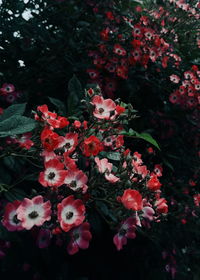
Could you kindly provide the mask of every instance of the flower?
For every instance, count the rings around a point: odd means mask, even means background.
[[[63,148],[63,152],[67,153],[68,155],[72,153],[75,149],[78,144],[78,134],[76,133],[68,133],[64,136],[66,137],[60,136],[59,136],[58,140],[58,144],[56,145],[55,150],[62,150]]]
[[[125,56],[126,55],[126,51],[121,45],[117,44],[116,45],[115,43],[113,52],[118,55],[121,56]]]
[[[86,249],[89,247],[89,243],[92,238],[91,232],[89,231],[90,227],[90,224],[86,222],[85,222],[80,225],[80,226],[73,229],[69,232],[71,239],[67,247],[67,250],[70,255],[72,255],[78,252],[80,247],[82,249]]]
[[[155,204],[156,208],[156,211],[161,214],[164,213],[165,215],[168,211],[168,207],[166,199],[162,198],[161,198],[157,200],[156,200]]]
[[[6,230],[13,231],[18,231],[23,230],[23,228],[21,222],[17,217],[17,210],[21,203],[20,201],[16,200],[11,203],[8,203],[5,208],[4,215],[2,222],[2,224],[8,229]]]
[[[99,119],[110,119],[111,113],[115,111],[116,105],[114,101],[110,99],[105,99],[101,96],[97,95],[95,95],[92,100],[91,105],[92,103],[95,107],[95,109],[93,113],[94,116]]]
[[[6,95],[10,93],[13,93],[15,90],[15,88],[13,84],[4,83],[2,87],[1,89],[0,87],[0,93],[2,93],[2,95]]]
[[[83,203],[80,199],[77,199],[75,200],[73,195],[71,195],[66,198],[62,200],[62,202],[57,205],[58,211],[58,220],[63,231],[67,232],[72,228],[76,226],[78,226],[83,222],[85,218],[84,213],[85,215],[85,207]]]
[[[120,227],[118,233],[114,236],[113,241],[118,251],[122,249],[123,245],[126,245],[127,243],[127,238],[129,238],[134,239],[136,236],[135,232],[136,228],[135,223],[135,219],[131,217],[130,217],[123,222],[122,222]]]
[[[94,155],[92,156],[96,156],[99,152],[103,150],[103,146],[101,142],[98,138],[94,136],[90,136],[90,137],[85,139],[82,146],[83,154],[88,157]]]
[[[159,189],[160,189],[161,185],[162,185],[159,181],[156,174],[155,173],[151,173],[150,179],[148,180],[147,184],[147,188],[151,190],[151,191],[155,191]]]
[[[52,152],[58,144],[59,135],[51,130],[49,128],[45,127],[42,132],[41,135],[41,139],[42,145],[46,151],[47,150],[48,152]]]
[[[88,180],[87,176],[86,175],[83,171],[76,169],[78,170],[68,170],[65,177],[64,184],[65,184],[71,189],[74,191],[82,190],[82,193],[86,193],[88,186],[86,184]]]
[[[40,196],[37,196],[32,199],[24,198],[20,205],[17,209],[16,214],[17,212],[17,219],[19,219],[20,220],[22,225],[25,229],[30,230],[34,225],[39,226],[43,225],[44,221],[49,221],[51,218],[51,205],[50,201],[44,202],[43,201],[43,197],[39,195]]]
[[[120,202],[122,202],[125,208],[134,210],[135,211],[142,210],[143,207],[142,198],[141,194],[136,190],[130,189],[126,189],[124,192],[122,197],[119,197],[116,199]]]
[[[120,180],[120,179],[111,173],[112,169],[112,163],[110,163],[109,164],[108,159],[104,158],[100,160],[98,157],[95,157],[95,161],[97,165],[98,169],[100,173],[105,173],[105,177],[109,182],[114,183],[115,183]]]
[[[51,239],[51,231],[49,229],[45,229],[41,228],[37,237],[36,243],[39,248],[41,249],[43,248],[47,248],[49,246]]]
[[[62,185],[63,185],[65,177],[68,171],[64,170],[64,164],[59,161],[59,160],[55,158],[50,160],[44,164],[46,169],[45,170],[44,172],[40,172],[39,179],[40,184],[46,187],[50,186],[51,187],[59,187]]]

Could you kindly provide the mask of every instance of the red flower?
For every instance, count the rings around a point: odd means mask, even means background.
[[[89,223],[85,222],[78,227],[71,230],[70,233],[71,238],[70,242],[67,247],[67,250],[70,255],[72,255],[78,252],[80,247],[82,249],[86,249],[89,247],[89,243],[92,237],[90,230],[89,232],[90,227]]]
[[[5,208],[4,215],[2,222],[2,224],[8,229],[6,230],[13,231],[18,231],[23,230],[20,219],[19,221],[17,217],[17,212],[16,212],[21,203],[21,202],[17,200],[11,203],[8,203]]]
[[[156,208],[156,211],[159,213],[167,213],[168,211],[168,207],[166,199],[162,198],[158,199],[160,200],[156,200],[155,204]]]
[[[21,221],[22,225],[25,229],[30,230],[34,225],[39,226],[41,226],[45,221],[49,221],[51,218],[51,205],[50,201],[44,202],[43,201],[43,197],[41,196],[36,196],[31,200],[27,198],[24,198],[24,199],[20,205],[17,210],[17,218]]]
[[[45,187],[51,186],[49,187],[59,187],[62,185],[63,185],[65,177],[68,171],[64,170],[64,164],[62,163],[57,159],[52,159],[45,163],[45,168],[46,168],[44,172],[40,172],[39,179],[39,183]]]
[[[162,185],[159,181],[156,174],[152,173],[148,182],[147,183],[147,188],[151,190],[151,191],[155,191],[160,189],[161,185]]]
[[[75,200],[73,195],[71,195],[66,198],[62,200],[62,202],[58,204],[57,209],[58,207],[58,220],[63,231],[67,232],[72,228],[76,226],[78,226],[83,222],[85,218],[84,213],[85,215],[85,207],[83,203],[80,199]]]
[[[46,127],[45,127],[41,134],[41,141],[44,148],[45,149],[49,152],[53,151],[57,145],[58,143],[58,141],[59,135]]]
[[[135,211],[142,210],[143,206],[142,197],[140,193],[136,190],[130,189],[126,189],[124,192],[122,197],[118,197],[117,200],[123,203],[124,207],[128,209],[131,209]]]
[[[125,56],[126,55],[126,51],[121,45],[117,44],[116,45],[115,43],[113,52],[118,55],[121,56]]]
[[[82,147],[83,151],[83,154],[88,157],[94,155],[92,156],[96,156],[99,152],[103,150],[103,146],[101,142],[98,138],[94,136],[90,136],[90,137],[85,139]]]

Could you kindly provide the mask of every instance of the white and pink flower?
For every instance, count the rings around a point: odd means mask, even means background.
[[[66,198],[62,200],[62,202],[58,204],[57,209],[58,207],[58,220],[63,231],[67,232],[74,227],[79,226],[84,221],[85,217],[85,207],[82,201],[83,200],[77,199],[75,200],[73,195],[71,195]]]
[[[77,169],[78,170],[67,170],[66,175],[64,182],[68,187],[74,191],[82,190],[82,193],[86,193],[86,192],[88,188],[87,184],[88,178],[86,174],[82,171]]]
[[[29,230],[34,226],[41,226],[43,225],[45,221],[49,221],[51,218],[51,205],[50,201],[48,201],[44,202],[42,196],[37,196],[32,199],[24,198],[20,205],[17,209],[16,211],[17,215],[17,219],[21,221],[22,227],[28,230]]]
[[[114,113],[116,106],[115,102],[111,99],[105,99],[101,96],[97,95],[95,95],[92,100],[91,105],[92,103],[95,107],[95,109],[93,113],[94,116],[99,119],[110,119],[111,115],[111,113]]]
[[[89,243],[92,238],[92,235],[90,231],[90,224],[86,222],[85,222],[80,225],[80,226],[73,229],[69,232],[71,239],[67,247],[67,250],[70,255],[72,255],[78,252],[80,247],[82,249],[86,249],[89,247]]]
[[[21,203],[21,202],[17,200],[11,203],[8,203],[5,208],[4,215],[2,222],[2,224],[6,227],[8,231],[19,231],[25,229],[22,226],[21,222],[17,217],[17,210]]]
[[[59,187],[62,185],[63,185],[66,174],[66,170],[64,170],[64,164],[59,161],[59,160],[55,158],[50,160],[44,164],[46,169],[42,172],[40,172],[39,179],[40,184],[44,186],[45,187]]]
[[[103,174],[104,172],[105,177],[109,182],[114,183],[115,183],[121,179],[119,178],[113,174],[111,173],[112,169],[112,163],[109,163],[107,158],[104,158],[100,160],[98,157],[95,157],[95,161],[97,165],[97,167],[99,171],[99,172]]]
[[[117,234],[114,236],[113,241],[118,251],[122,249],[123,246],[127,244],[127,238],[134,239],[136,236],[135,230],[136,232],[135,218],[130,217],[123,222],[122,222]]]
[[[78,144],[78,134],[76,133],[68,133],[64,136],[66,137],[60,136],[58,140],[58,144],[55,148],[55,150],[59,149],[63,149],[63,152],[67,153],[69,155],[73,152]]]

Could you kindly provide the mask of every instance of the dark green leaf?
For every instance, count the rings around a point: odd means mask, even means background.
[[[22,134],[31,131],[35,128],[36,124],[36,122],[32,119],[23,116],[15,115],[17,116],[13,116],[8,119],[5,120],[0,123],[0,137],[15,136],[13,135]]]
[[[0,122],[1,122],[13,116],[19,115],[23,115],[24,112],[26,107],[26,103],[22,103],[24,104],[15,104],[10,106],[5,110],[4,111],[2,115],[0,117]]]

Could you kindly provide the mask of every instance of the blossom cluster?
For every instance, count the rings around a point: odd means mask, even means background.
[[[16,90],[14,85],[9,83],[4,83],[0,89],[0,97],[5,101],[10,104],[14,102],[15,100],[21,96],[21,92],[20,92]]]
[[[132,107],[118,100],[104,99],[101,95],[97,95],[93,89],[89,89],[86,93],[86,119],[81,121],[77,119],[72,121],[68,118],[59,116],[54,112],[49,111],[47,105],[38,106],[34,116],[38,123],[37,132],[40,138],[38,151],[45,167],[38,175],[38,180],[42,193],[30,198],[26,197],[21,201],[17,200],[7,203],[1,223],[10,231],[30,230],[36,227],[40,227],[37,244],[41,248],[48,246],[51,240],[55,239],[57,245],[65,244],[68,239],[67,250],[70,255],[78,252],[79,248],[84,249],[88,248],[92,236],[90,223],[90,209],[97,209],[106,220],[112,229],[118,229],[112,240],[119,251],[127,242],[127,238],[135,238],[138,227],[149,228],[152,222],[161,222],[168,212],[167,200],[162,196],[160,178],[162,174],[162,167],[157,164],[151,173],[142,160],[142,155],[136,151],[132,152],[125,148],[125,138],[127,134],[124,125],[128,116],[130,117],[133,113]],[[31,147],[24,145],[23,148],[31,149]]]
[[[114,92],[116,91],[117,83],[118,79],[127,79],[130,71],[137,66],[146,68],[153,63],[158,63],[165,69],[169,63],[173,63],[174,65],[179,66],[181,59],[178,55],[174,53],[172,46],[162,37],[162,28],[158,28],[158,25],[152,22],[151,17],[138,12],[138,14],[130,15],[126,17],[116,14],[112,11],[108,11],[103,13],[105,19],[104,23],[104,27],[100,32],[100,42],[97,49],[89,51],[88,55],[92,60],[93,66],[87,70],[91,83],[97,83],[109,97],[112,97]]]
[[[179,85],[178,89],[171,93],[169,99],[171,103],[177,104],[183,108],[190,108],[188,109],[198,108],[200,103],[200,72],[197,65],[193,65],[191,69],[187,71],[184,72],[183,77],[179,77],[178,75],[173,74],[170,76],[170,80],[174,83],[178,85]]]

